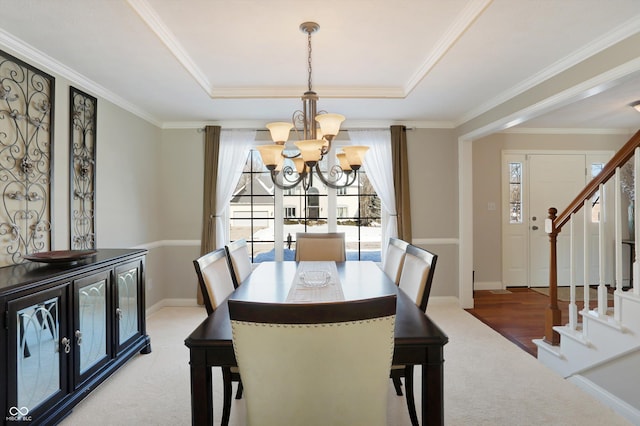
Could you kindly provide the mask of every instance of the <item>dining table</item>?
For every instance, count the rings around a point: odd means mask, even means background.
[[[237,367],[233,349],[231,325],[227,303],[228,299],[269,303],[304,303],[330,301],[366,299],[393,294],[397,295],[393,361],[394,365],[421,365],[421,416],[423,425],[444,425],[443,383],[444,379],[444,346],[448,341],[448,337],[384,272],[376,263],[369,261],[325,262],[314,264],[326,268],[334,281],[332,286],[300,285],[304,267],[316,269],[313,262],[274,261],[260,263],[232,294],[184,340],[190,352],[191,400],[192,425],[213,425],[213,391],[212,366]]]

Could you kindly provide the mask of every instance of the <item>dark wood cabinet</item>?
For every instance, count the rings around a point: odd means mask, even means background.
[[[89,257],[72,264],[50,264],[28,263],[0,268],[0,416],[5,422],[28,421],[32,424],[55,424],[65,417],[80,400],[138,352],[147,353],[151,351],[150,340],[146,333],[145,317],[144,276],[146,250],[116,249],[104,249]]]

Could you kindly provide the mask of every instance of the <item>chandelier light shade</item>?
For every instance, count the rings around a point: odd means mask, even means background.
[[[282,152],[284,149],[284,144],[278,145],[263,145],[257,146],[257,148],[264,164],[269,168],[270,164],[271,165],[276,167],[282,158]]]
[[[275,123],[270,123],[266,125],[270,132],[273,141],[278,144],[283,144],[287,141],[289,137],[290,131],[293,127],[293,123],[281,122],[273,122]]]
[[[305,164],[313,166],[321,159],[322,150],[325,144],[323,140],[314,139],[310,140],[306,140],[295,142],[294,145],[298,148],[303,159]]]
[[[305,22],[299,27],[308,37],[308,89],[301,98],[303,102],[303,109],[294,112],[291,122],[275,122],[267,124],[273,144],[256,146],[263,163],[270,172],[273,183],[281,189],[291,189],[301,184],[306,192],[313,183],[314,174],[326,185],[332,188],[343,188],[351,185],[356,181],[357,171],[361,168],[368,146],[345,146],[342,152],[336,154],[338,164],[329,164],[324,173],[320,165],[330,151],[332,142],[339,133],[341,124],[346,119],[343,115],[317,111],[318,95],[312,90],[311,35],[320,29],[316,22]],[[293,150],[286,145],[292,128],[295,132],[298,140],[292,144],[297,148],[297,153],[287,154]]]
[[[340,129],[340,124],[346,119],[343,115],[331,113],[326,113],[316,116],[316,120],[320,125],[321,131],[325,138],[331,138],[331,139],[337,135]]]

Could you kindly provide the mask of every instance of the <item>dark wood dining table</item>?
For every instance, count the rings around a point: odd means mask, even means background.
[[[368,261],[336,262],[337,269],[345,300],[363,299],[391,294],[397,294],[397,303],[393,365],[422,365],[422,397],[421,412],[423,425],[444,425],[444,403],[443,398],[444,360],[443,347],[448,341],[447,335],[401,290],[384,273],[375,263]],[[228,307],[226,300],[186,338],[185,344],[190,349],[192,425],[213,425],[213,409],[212,366],[237,366],[233,349]],[[298,262],[262,262],[253,272],[228,298],[236,300],[259,301],[266,303],[284,303],[296,274]]]

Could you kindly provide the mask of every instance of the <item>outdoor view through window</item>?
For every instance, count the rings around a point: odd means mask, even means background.
[[[306,192],[301,184],[292,189],[282,190],[275,186],[257,151],[251,150],[230,204],[230,241],[244,238],[247,242],[254,262],[278,260],[294,260],[296,232],[344,232],[346,237],[347,259],[380,261],[381,239],[381,209],[380,200],[367,177],[365,168],[359,169],[357,182],[347,188],[335,190],[327,187],[317,178],[313,180],[313,185]]]

